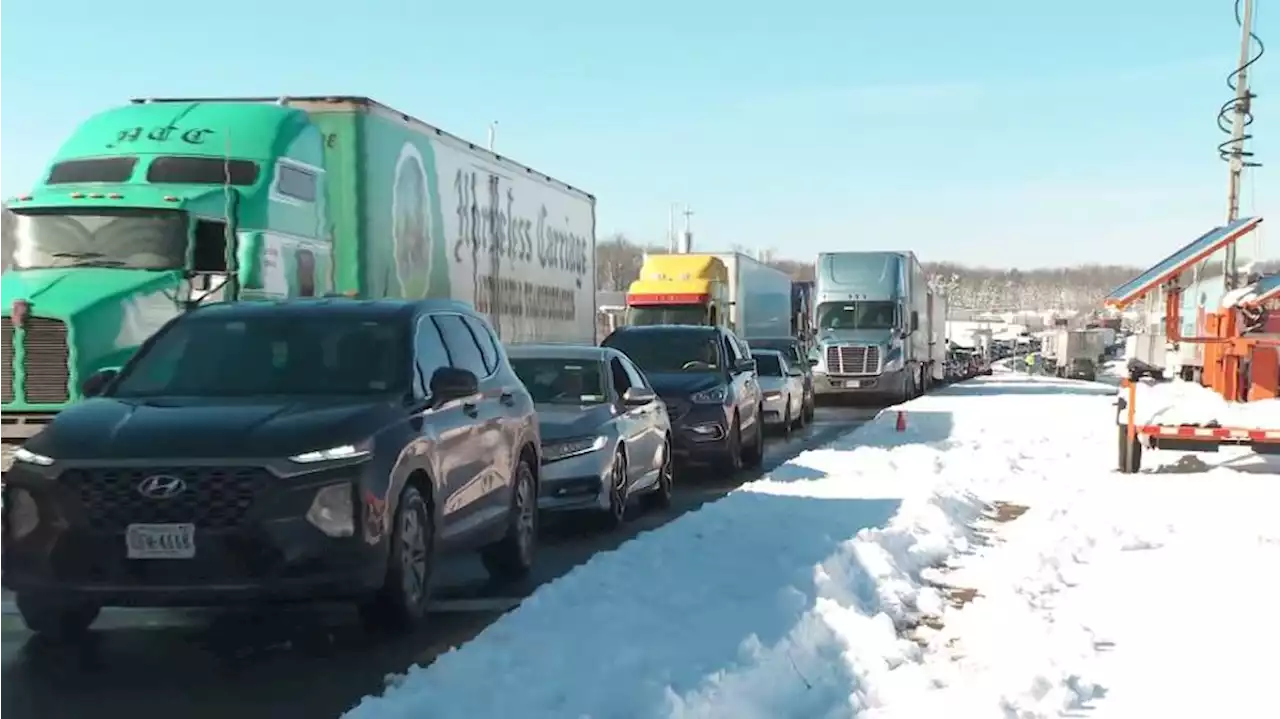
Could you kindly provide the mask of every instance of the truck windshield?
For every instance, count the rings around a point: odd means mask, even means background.
[[[96,208],[87,212],[66,210],[15,213],[13,263],[19,269],[75,267],[114,267],[153,270],[181,268],[186,264],[187,230],[186,214],[178,211],[142,210],[111,210]]]
[[[326,396],[365,396],[407,392],[411,381],[407,334],[398,323],[379,318],[322,314],[300,316],[292,313],[227,318],[188,316],[174,324],[137,355],[115,383],[111,396],[124,398],[181,397]]]
[[[654,305],[652,306],[633,306],[628,309],[629,325],[658,325],[665,324],[708,325],[708,308],[704,305]]]
[[[558,358],[519,358],[511,357],[509,362],[516,374],[525,385],[535,403],[582,405],[603,403],[607,399],[601,363],[593,361]]]
[[[623,352],[646,373],[697,372],[719,371],[720,367],[719,336],[712,331],[700,331],[695,329],[627,332],[618,332],[607,338],[603,344]]]
[[[844,302],[823,303],[818,309],[818,327],[824,330],[837,330],[894,329],[897,325],[897,303],[890,301],[850,301]]]

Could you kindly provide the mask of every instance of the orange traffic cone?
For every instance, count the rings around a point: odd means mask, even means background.
[[[906,412],[902,410],[897,411],[896,426],[896,432],[904,432],[907,427]]]

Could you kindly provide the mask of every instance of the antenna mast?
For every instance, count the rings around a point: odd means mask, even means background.
[[[1237,0],[1236,5],[1237,18],[1241,27],[1241,44],[1238,69],[1228,77],[1228,85],[1234,83],[1235,99],[1227,103],[1219,117],[1219,125],[1225,129],[1223,122],[1228,111],[1232,112],[1231,139],[1219,147],[1220,154],[1229,162],[1229,192],[1227,218],[1228,224],[1238,219],[1240,210],[1240,191],[1243,171],[1247,167],[1257,167],[1257,163],[1246,161],[1252,155],[1245,148],[1245,141],[1250,138],[1245,129],[1252,123],[1251,102],[1254,96],[1249,89],[1248,78],[1248,69],[1262,54],[1250,57],[1254,42],[1258,40],[1252,33],[1254,0]],[[1239,287],[1236,245],[1232,243],[1226,247],[1224,267],[1225,290],[1230,291]]]

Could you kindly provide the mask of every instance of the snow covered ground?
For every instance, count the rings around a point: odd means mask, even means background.
[[[432,664],[389,679],[389,689],[348,712],[349,719],[547,718],[909,719],[1073,716],[1103,719],[1264,716],[1272,701],[1261,667],[1280,638],[1269,612],[1280,564],[1279,468],[1249,456],[1202,455],[1199,463],[1152,451],[1146,475],[1118,475],[1114,470],[1114,389],[1104,385],[999,373],[906,404],[908,431],[896,433],[893,410],[829,448],[809,452],[721,500],[603,554],[538,592],[471,642]]]

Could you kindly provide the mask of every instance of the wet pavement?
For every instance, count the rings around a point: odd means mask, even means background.
[[[495,586],[486,580],[477,560],[464,556],[442,567],[441,590],[430,622],[417,633],[388,637],[365,632],[351,607],[341,605],[296,607],[265,614],[208,610],[105,610],[88,639],[73,645],[52,644],[30,634],[17,616],[8,595],[4,600],[0,708],[12,719],[175,719],[286,717],[336,717],[368,694],[381,691],[386,675],[403,672],[412,663],[428,663],[438,655],[471,639],[540,585],[560,577],[598,552],[613,550],[622,543],[719,497],[760,473],[741,473],[734,478],[706,476],[702,469],[680,479],[674,504],[669,510],[639,514],[622,529],[605,535],[570,526],[551,527],[544,539],[533,575],[518,586]],[[766,471],[871,419],[874,408],[822,407],[814,424],[787,439],[771,438],[765,455]]]

